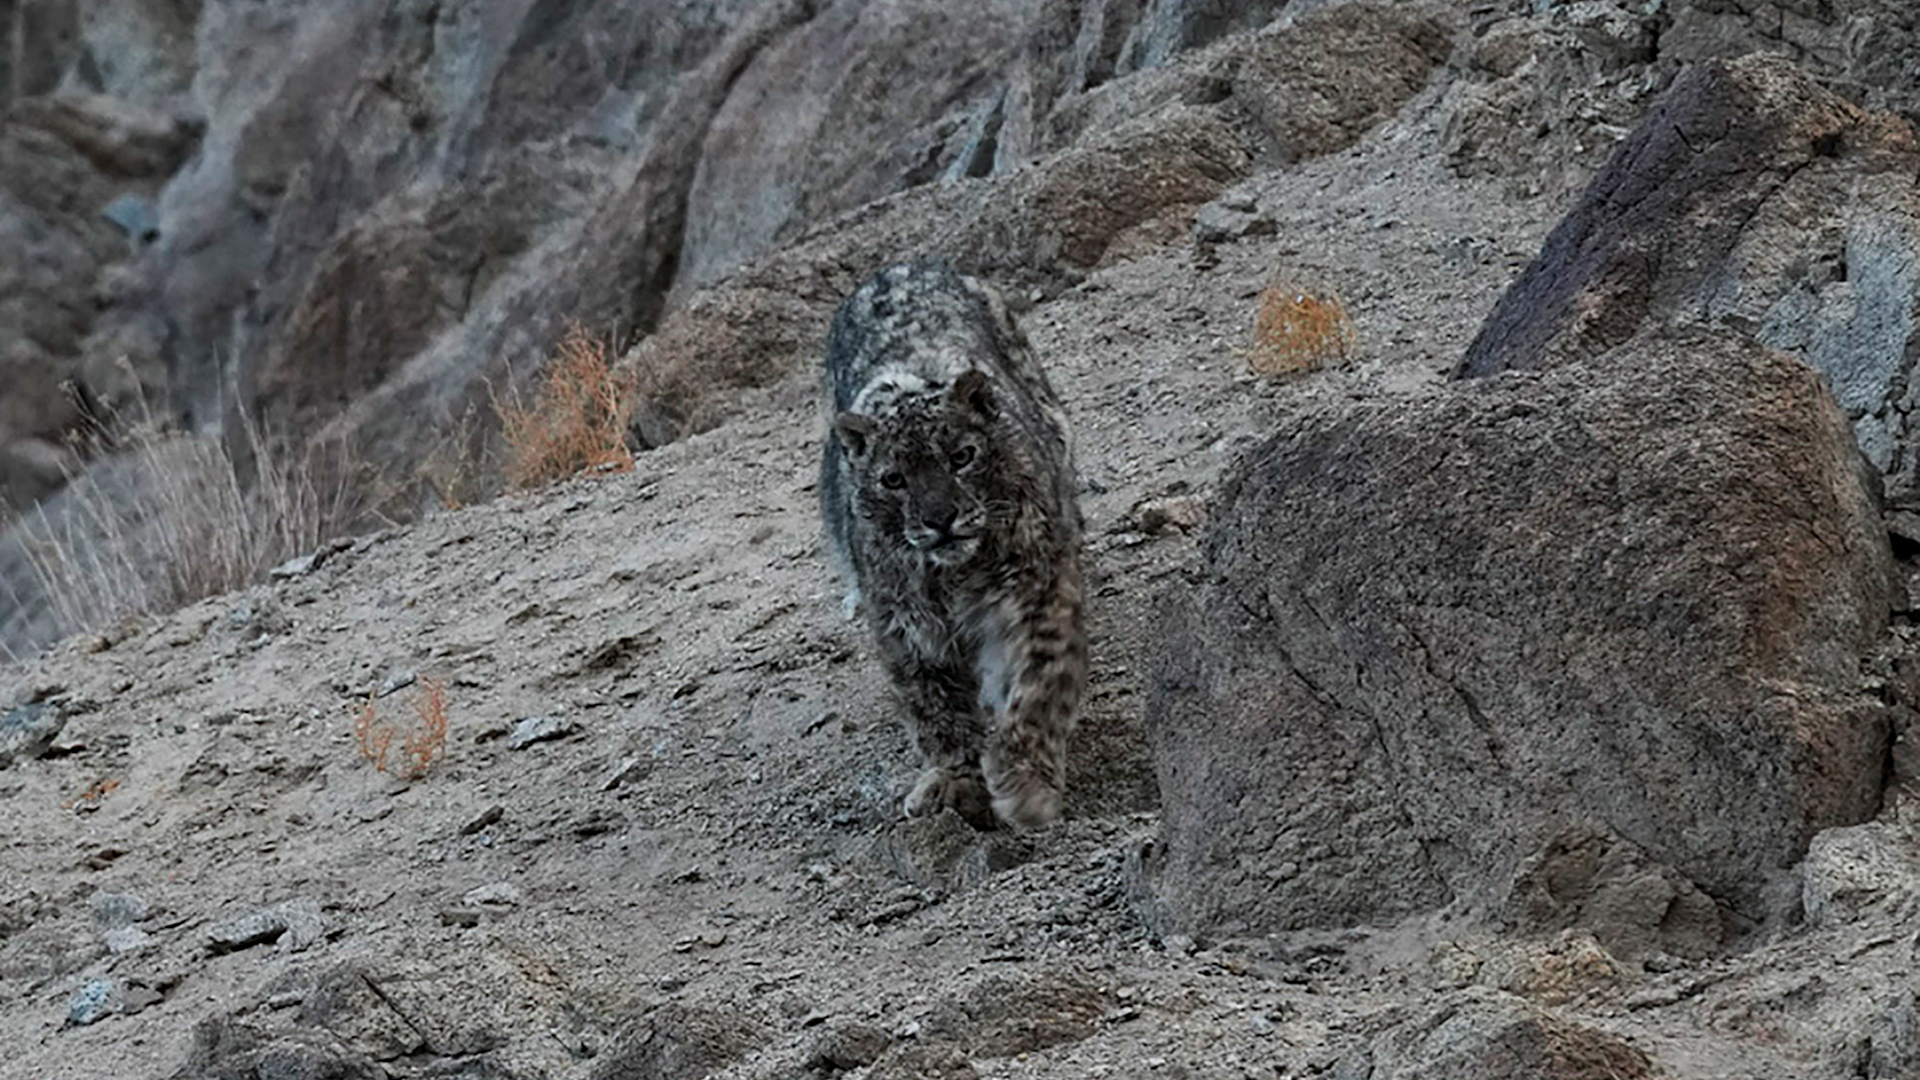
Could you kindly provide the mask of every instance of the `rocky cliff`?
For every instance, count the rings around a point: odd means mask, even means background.
[[[386,511],[417,512],[422,462],[486,447],[487,388],[529,378],[569,319],[630,341],[637,465],[322,545],[250,589],[100,628],[0,669],[0,1075],[46,1077],[1343,1077],[1911,1077],[1920,1067],[1912,944],[1920,930],[1911,486],[1915,17],[1897,1],[1609,3],[760,2],[14,2],[0,4],[0,223],[15,258],[0,268],[0,447],[9,493],[60,515],[72,433],[146,397],[178,427],[229,430],[244,413],[298,438],[343,440],[387,471]],[[912,752],[857,627],[840,620],[813,521],[813,364],[831,307],[877,261],[937,250],[1008,288],[1073,417],[1084,483],[1094,667],[1063,824],[1025,837],[898,817]],[[1341,298],[1356,344],[1318,369],[1275,381],[1251,375],[1242,355],[1265,287],[1279,279]],[[17,646],[48,637],[0,552]]]

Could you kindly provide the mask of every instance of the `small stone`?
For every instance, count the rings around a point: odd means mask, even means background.
[[[147,1008],[165,999],[163,993],[155,988],[137,984],[130,984],[122,996],[120,1011],[125,1015],[135,1015]]]
[[[518,721],[508,739],[510,749],[519,750],[535,743],[562,738],[576,730],[577,726],[571,718],[560,716],[545,715],[525,717]]]
[[[464,823],[458,831],[460,835],[473,835],[502,820],[504,813],[503,806],[496,804],[489,807],[478,815]]]
[[[470,890],[462,898],[464,904],[471,906],[488,907],[486,906],[509,907],[518,906],[522,900],[522,894],[516,886],[507,882],[494,882]]]
[[[67,1022],[71,1025],[91,1025],[114,1011],[113,986],[108,980],[96,979],[87,982],[77,989],[70,999]]]
[[[137,926],[124,926],[107,931],[104,936],[104,941],[110,953],[117,955],[138,950],[146,945],[150,940],[150,935]]]
[[[269,573],[271,578],[277,580],[287,580],[304,576],[310,573],[317,567],[320,557],[316,554],[307,554],[289,560],[271,569]]]
[[[599,790],[603,792],[611,791],[626,783],[644,778],[648,770],[641,758],[629,756],[621,760],[602,783]]]
[[[103,218],[120,228],[129,239],[141,244],[149,243],[158,238],[159,218],[153,203],[140,195],[129,193],[122,193],[109,202],[101,212]]]
[[[1196,214],[1192,229],[1192,238],[1199,244],[1215,244],[1243,239],[1248,237],[1272,235],[1278,231],[1277,222],[1272,218],[1250,211],[1235,210],[1217,202],[1204,207]]]
[[[377,697],[386,697],[415,683],[417,678],[416,673],[411,670],[401,670],[390,674],[381,684],[377,692]]]
[[[102,930],[112,930],[128,927],[147,918],[149,911],[146,902],[134,894],[101,892],[93,895],[88,904],[95,922]]]
[[[439,911],[439,919],[445,925],[467,928],[478,926],[483,913],[474,908],[460,907],[451,907]]]
[[[323,925],[318,905],[311,900],[293,900],[252,912],[216,925],[206,932],[209,952],[220,954],[272,942],[283,952],[304,950],[323,937]]]
[[[1244,190],[1237,190],[1224,193],[1215,200],[1217,205],[1226,210],[1243,213],[1254,213],[1257,209],[1257,202],[1252,194]]]

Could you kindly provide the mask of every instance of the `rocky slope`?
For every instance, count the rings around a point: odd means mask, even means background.
[[[1920,1070],[1913,719],[1920,697],[1900,557],[1873,499],[1902,474],[1848,445],[1906,447],[1896,405],[1855,404],[1824,360],[1886,351],[1806,348],[1767,326],[1859,326],[1848,342],[1899,341],[1901,305],[1832,266],[1898,267],[1898,230],[1822,232],[1804,205],[1868,223],[1902,213],[1902,56],[1898,5],[1520,5],[1463,13],[1413,5],[1309,4],[1268,28],[1213,23],[1177,3],[1080,5],[1055,38],[979,35],[994,104],[914,135],[954,177],[811,223],[874,195],[872,163],[846,162],[802,197],[735,158],[722,182],[687,145],[766,151],[743,87],[771,102],[775,54],[831,101],[887,74],[781,43],[825,17],[851,42],[937,25],[936,9],[773,6],[664,39],[593,3],[276,17],[277,8],[99,8],[5,79],[15,108],[69,78],[176,90],[257,63],[252,90],[323,118],[334,156],[240,154],[275,238],[307,237],[258,281],[307,298],[241,336],[301,340],[300,320],[416,354],[331,394],[353,421],[454,398],[478,371],[453,343],[500,363],[582,305],[658,327],[628,358],[648,377],[639,468],[430,517],[334,547],[258,588],[74,640],[0,672],[0,1075],[44,1077],[1481,1077],[1906,1077]],[[1020,290],[1029,332],[1075,417],[1089,527],[1095,670],[1064,824],[1029,838],[897,818],[914,763],[858,628],[841,620],[813,521],[813,356],[830,305],[871,262],[938,247]],[[1236,353],[1275,271],[1339,290],[1358,324],[1355,362],[1277,384],[1250,376]],[[1761,207],[1702,229],[1671,118],[1699,104],[1785,157],[1702,155],[1714,181]],[[408,782],[366,760],[355,717],[404,726],[429,683],[447,687],[446,755]],[[408,150],[407,79],[487,86],[522,113],[459,97],[465,142]],[[469,229],[523,229],[471,308],[381,323],[490,244]],[[156,145],[263,146],[316,121],[151,125]],[[662,50],[685,75],[609,106],[607,64],[647,81],[618,33]],[[491,49],[422,54],[343,88],[325,75],[462,28]],[[673,115],[638,141],[539,143],[542,126]],[[409,170],[471,154],[497,188],[480,209]],[[1795,57],[1695,69],[1628,139],[1687,55],[1745,50],[1761,38]],[[702,184],[760,208],[729,223],[653,213]],[[103,62],[104,44],[190,25],[196,37],[140,64]],[[408,176],[374,218],[313,213],[318,190],[367,192]],[[842,148],[856,119],[824,108],[786,131]],[[1517,363],[1462,367],[1501,340],[1558,342]],[[164,284],[211,306],[220,290],[181,260]],[[953,109],[965,57],[911,109]],[[60,8],[21,3],[8,32],[55,25]],[[276,26],[293,54],[223,47]],[[1827,141],[1809,115],[1870,137]],[[1774,160],[1807,162],[1776,186]]]
[[[1914,116],[1915,17],[1901,1],[1419,4],[1014,0],[962,8],[929,0],[648,0],[266,3],[208,0],[19,0],[0,12],[0,230],[18,256],[0,279],[0,501],[17,508],[49,496],[85,458],[68,441],[110,412],[150,406],[189,429],[233,433],[243,412],[285,438],[334,440],[383,469],[381,511],[403,519],[449,495],[466,502],[490,492],[488,389],[529,378],[571,319],[627,342],[662,328],[654,353],[703,348],[714,331],[659,325],[759,259],[875,201],[909,195],[881,248],[965,247],[1021,277],[1070,282],[1101,263],[1112,242],[1171,202],[1197,206],[1249,173],[1340,149],[1435,77],[1448,84],[1439,152],[1455,177],[1498,178],[1509,192],[1569,199],[1683,64],[1763,50],[1780,52],[1856,104]],[[783,270],[743,281],[804,312],[749,310],[795,332],[772,337],[779,371],[791,365],[850,267],[797,298]],[[670,399],[641,426],[645,442],[712,421]],[[0,577],[32,608],[32,589],[0,549]],[[11,619],[0,639],[31,648],[46,631]],[[955,245],[980,209],[1027,201],[1030,215],[991,214]],[[759,355],[725,384],[771,379]]]

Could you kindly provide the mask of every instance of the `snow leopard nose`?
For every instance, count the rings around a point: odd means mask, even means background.
[[[906,529],[906,542],[917,548],[938,548],[954,538],[954,515],[949,511],[938,515],[920,514],[920,519]]]
[[[914,523],[907,531],[907,539],[910,545],[916,548],[926,548],[940,546],[954,539],[953,528],[956,514],[952,507],[921,507],[918,512]]]

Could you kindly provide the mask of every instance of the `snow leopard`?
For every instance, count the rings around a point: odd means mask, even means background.
[[[818,490],[833,567],[847,587],[847,612],[863,609],[878,652],[907,716],[925,767],[902,805],[910,818],[952,809],[978,827],[1037,828],[1059,817],[1065,788],[1065,753],[1087,677],[1087,641],[1083,623],[1082,522],[1068,422],[1058,397],[996,289],[941,262],[925,261],[881,268],[839,306],[829,334],[823,376],[824,446]]]

